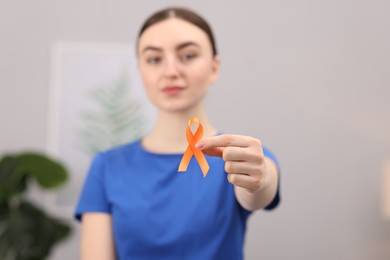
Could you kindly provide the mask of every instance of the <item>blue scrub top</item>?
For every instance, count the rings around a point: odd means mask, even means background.
[[[99,153],[94,158],[84,185],[75,214],[76,219],[81,220],[83,212],[102,212],[112,215],[115,246],[118,259],[232,259],[236,260],[243,259],[243,249],[247,219],[251,212],[242,208],[235,198],[233,185],[227,181],[227,174],[224,170],[224,162],[221,158],[205,156],[211,168],[205,178],[193,156],[186,172],[178,172],[178,166],[184,154],[163,154],[146,151],[141,144],[141,139],[132,143]],[[279,201],[279,192],[267,209],[275,208]],[[263,148],[264,155],[271,158],[277,163],[276,159],[269,150]]]

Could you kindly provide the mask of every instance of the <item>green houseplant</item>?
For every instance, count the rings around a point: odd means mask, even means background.
[[[48,215],[45,211],[30,201],[26,197],[26,192],[31,181],[35,181],[41,188],[48,189],[53,189],[58,187],[65,183],[68,177],[67,171],[61,163],[41,153],[23,153],[19,154],[12,154],[6,155],[0,158],[0,259],[12,259],[23,260],[44,259],[48,257],[55,244],[69,235],[71,231],[71,227],[65,222]]]

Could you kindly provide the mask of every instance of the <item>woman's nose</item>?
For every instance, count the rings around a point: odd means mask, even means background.
[[[179,64],[178,63],[175,59],[171,58],[170,59],[166,59],[166,61],[164,65],[164,75],[168,77],[175,77],[179,76],[180,72]]]

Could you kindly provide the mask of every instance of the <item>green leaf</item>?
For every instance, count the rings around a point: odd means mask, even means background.
[[[67,181],[68,173],[64,166],[60,163],[42,154],[36,153],[24,153],[17,157],[18,162],[17,173],[28,173],[31,177],[35,178],[40,186],[44,188],[55,188],[61,185]]]
[[[40,186],[46,188],[52,188],[57,187],[66,181],[68,174],[64,166],[59,162],[43,154],[30,152],[26,153],[5,156],[0,159],[0,259],[31,260],[43,259],[47,258],[53,246],[70,234],[70,226],[63,222],[54,218],[48,216],[41,210],[23,199],[23,193],[27,188],[29,179],[35,179]]]
[[[17,171],[19,164],[17,157],[13,156],[4,156],[0,161],[0,204],[4,203],[14,196],[20,194],[26,190],[27,186],[28,175],[24,172]]]
[[[130,95],[130,85],[127,77],[127,73],[123,72],[120,76],[111,83],[96,88],[91,91],[88,96],[94,104],[93,110],[82,111],[80,117],[83,123],[79,132],[81,141],[79,145],[83,151],[87,151],[88,155],[93,155],[98,151],[104,150],[111,147],[116,146],[135,140],[145,134],[145,120],[141,102]]]
[[[48,216],[40,209],[28,202],[23,202],[17,207],[10,210],[7,215],[0,220],[0,255],[7,259],[7,258],[24,260],[43,259],[47,258],[55,244],[69,236],[71,230],[69,225],[62,221]]]

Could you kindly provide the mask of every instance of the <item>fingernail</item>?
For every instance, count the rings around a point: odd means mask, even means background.
[[[196,143],[195,146],[197,149],[202,149],[203,148],[205,144],[204,141],[200,141]]]

